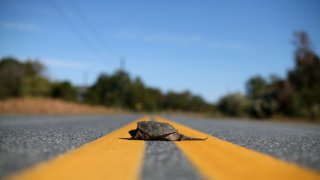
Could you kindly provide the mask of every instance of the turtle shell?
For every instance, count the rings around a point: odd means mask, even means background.
[[[164,135],[171,134],[177,132],[177,130],[172,126],[166,123],[159,122],[153,121],[141,121],[143,122],[138,122],[138,129],[152,137],[162,136]]]

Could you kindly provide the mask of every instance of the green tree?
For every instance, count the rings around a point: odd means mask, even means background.
[[[190,91],[186,91],[179,93],[175,92],[171,92],[164,94],[157,88],[148,87],[144,84],[140,78],[132,79],[128,73],[124,71],[118,71],[111,75],[104,74],[100,75],[96,82],[89,88],[86,94],[86,102],[97,104],[102,104],[108,106],[110,106],[126,108],[137,111],[148,111],[153,112],[165,109],[170,110],[197,111],[197,112],[210,111],[214,109],[213,106],[205,102],[200,96],[196,96],[192,95]]]
[[[124,71],[117,71],[117,72],[110,76],[106,74],[103,74],[99,76],[99,77],[92,87],[90,87],[88,91],[86,96],[87,98],[87,102],[98,104],[102,104],[108,106],[121,107],[128,108],[129,106],[130,99],[129,92],[131,91],[132,83],[130,77],[128,73]]]
[[[254,76],[247,81],[246,86],[246,93],[248,97],[252,100],[256,100],[260,98],[266,92],[268,84],[267,80],[260,76]]]
[[[150,87],[145,89],[145,94],[143,102],[144,110],[153,112],[158,111],[160,110],[163,99],[163,96],[160,90],[155,88],[150,88]]]
[[[250,104],[249,100],[244,96],[240,93],[232,93],[221,98],[218,103],[218,107],[221,112],[230,116],[243,116],[247,115],[247,114]]]
[[[294,116],[307,117],[313,119],[319,119],[320,117],[320,81],[320,60],[311,47],[311,42],[307,33],[303,32],[296,32],[294,37],[294,44],[296,48],[295,55],[295,68],[288,73],[288,78],[293,87],[295,92],[293,98],[293,107],[292,111]]]
[[[71,83],[67,81],[62,81],[64,82],[56,82],[52,83],[51,93],[51,97],[56,98],[57,98],[69,101],[75,101],[77,97],[77,91],[75,87],[73,87]]]
[[[9,97],[16,97],[20,95],[20,90],[21,82],[22,80],[25,75],[25,70],[23,67],[22,63],[18,62],[16,59],[10,57],[6,57],[1,59],[0,64],[0,80],[1,78],[0,85],[0,98],[3,99]]]
[[[22,81],[20,87],[21,88],[20,91],[22,96],[27,97],[46,97],[50,95],[50,82],[45,78],[41,76],[35,75],[31,76],[28,76],[22,79]]]
[[[108,106],[113,105],[109,102],[106,102],[106,92],[111,90],[109,87],[110,81],[110,77],[106,74],[101,74],[98,78],[94,85],[89,88],[86,94],[86,102],[93,104],[102,104]]]
[[[34,95],[39,92],[37,95],[44,95],[46,90],[45,91],[46,78],[42,75],[44,68],[38,61],[33,61],[29,60],[25,62],[21,62],[16,59],[12,57],[5,57],[0,59],[0,99],[12,97],[17,97],[23,95]],[[34,84],[38,85],[42,89],[38,91],[36,90],[31,90],[32,86],[29,84]],[[30,87],[22,87],[26,85]]]
[[[290,83],[287,81],[282,79],[275,75],[271,75],[269,82],[261,77],[254,77],[250,79],[247,83],[247,95],[251,101],[250,114],[255,117],[261,118],[270,117],[278,113],[283,114],[287,114],[290,110],[291,105],[292,89]]]

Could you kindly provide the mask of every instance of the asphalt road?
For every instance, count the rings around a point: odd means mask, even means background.
[[[305,124],[299,124],[285,123],[262,121],[218,120],[181,117],[169,117],[168,118],[180,123],[201,131],[216,137],[242,146],[247,148],[271,155],[279,159],[298,164],[304,167],[319,171],[320,171],[320,126],[312,124],[307,125]]]
[[[185,156],[176,146],[173,142],[163,141],[147,141],[146,151],[145,153],[144,162],[141,175],[142,179],[147,180],[158,180],[173,179],[177,179],[181,180],[188,179],[196,180],[203,179],[200,174],[196,171],[189,161]]]
[[[122,126],[140,117],[139,115],[132,115],[128,116],[112,116],[108,117],[102,116],[26,116],[0,116],[0,177],[23,169],[42,161],[52,158],[59,154],[75,148],[83,144],[94,140],[117,129]]]
[[[26,117],[20,116],[0,116],[0,177],[24,169],[42,161],[49,159],[69,150],[96,139],[115,130],[124,125],[141,116],[138,115],[125,115],[121,116],[72,116],[38,117],[30,116]],[[222,139],[254,150],[259,151],[290,162],[293,162],[305,167],[320,171],[320,126],[250,121],[214,120],[205,119],[201,120],[185,117],[167,117],[170,119],[180,123]],[[201,177],[181,151],[171,142],[155,141],[153,142],[146,142],[146,148],[141,175],[142,179],[201,179]]]

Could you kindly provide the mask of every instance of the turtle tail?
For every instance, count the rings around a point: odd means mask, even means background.
[[[181,133],[179,141],[180,140],[205,140],[209,137],[203,138],[198,138],[186,136],[182,134]]]

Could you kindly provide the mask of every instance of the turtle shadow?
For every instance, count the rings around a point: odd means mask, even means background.
[[[119,138],[117,139],[128,140],[135,140],[137,139],[127,138]]]
[[[117,138],[119,139],[133,141],[169,141],[167,140],[159,140],[153,139],[155,140],[143,140],[139,139],[125,138]]]

